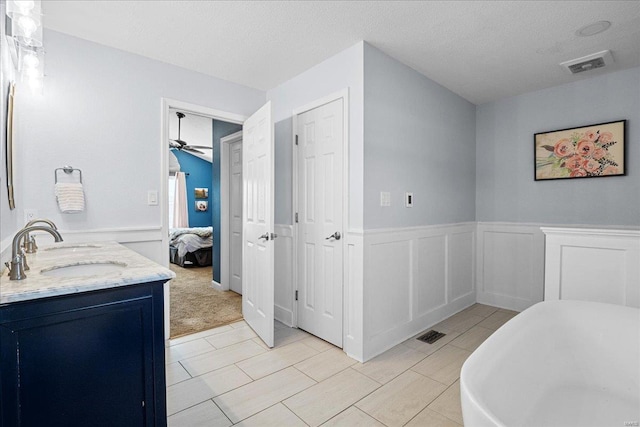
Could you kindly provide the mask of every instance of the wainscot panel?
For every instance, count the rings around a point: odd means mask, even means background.
[[[542,230],[546,236],[546,250],[544,300],[582,300],[640,307],[640,230],[618,229],[552,228],[543,226]]]
[[[403,341],[425,330],[442,320],[475,303],[475,222],[454,224],[394,229],[370,230],[364,232],[364,359],[368,360]]]
[[[274,300],[275,304],[274,311],[274,315],[275,319],[288,326],[292,326],[294,319],[294,305],[293,270],[293,226],[284,224],[275,224],[275,232],[278,236],[275,240],[275,280],[274,284],[275,292]]]
[[[542,300],[543,294],[544,262],[544,237],[539,224],[493,223],[485,223],[479,222],[477,226],[477,302],[500,307],[517,311],[521,311]]]

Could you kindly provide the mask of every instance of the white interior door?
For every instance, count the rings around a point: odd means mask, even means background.
[[[298,327],[307,331],[337,346],[342,347],[343,329],[343,219],[343,146],[344,142],[343,123],[343,100],[339,99],[301,114],[297,117],[298,153],[298,212],[299,218],[298,243]]]
[[[242,229],[243,225],[242,220],[242,203],[243,199],[242,186],[242,141],[238,141],[230,144],[229,168],[230,174],[229,186],[230,190],[229,211],[230,224],[229,231],[229,257],[230,278],[229,289],[237,293],[242,294]]]
[[[243,209],[242,256],[242,299],[243,315],[246,321],[269,347],[273,347],[274,343],[274,214],[274,131],[270,101],[244,122],[242,152]]]

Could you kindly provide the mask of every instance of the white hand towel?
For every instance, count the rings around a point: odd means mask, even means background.
[[[55,193],[59,207],[62,213],[76,213],[84,211],[85,205],[83,186],[81,183],[55,183]]]

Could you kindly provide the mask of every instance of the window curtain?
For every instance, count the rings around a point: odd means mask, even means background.
[[[187,228],[189,225],[188,215],[186,181],[186,176],[184,172],[177,172],[175,182],[175,191],[174,202],[173,221],[172,228]]]

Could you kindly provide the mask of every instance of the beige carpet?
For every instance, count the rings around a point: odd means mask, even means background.
[[[220,291],[212,288],[211,284],[212,278],[212,267],[201,267],[183,268],[174,264],[170,264],[171,270],[175,272],[177,277],[170,281],[170,338],[176,338],[180,336],[198,332],[226,324],[242,319],[241,306],[241,295],[231,291]]]

